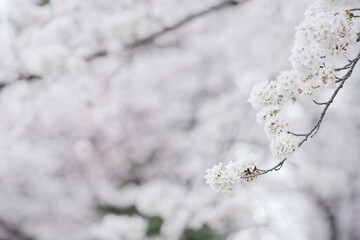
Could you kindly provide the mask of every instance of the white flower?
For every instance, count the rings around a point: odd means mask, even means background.
[[[324,86],[329,88],[333,88],[336,87],[335,83],[336,81],[335,68],[331,66],[329,67],[325,67],[320,70],[319,75],[319,84],[320,86]]]
[[[262,109],[256,114],[258,124],[262,124],[272,118],[276,117],[280,110],[280,107],[277,105],[271,105],[273,106],[269,106]]]
[[[316,89],[318,85],[314,84],[312,84],[313,82],[313,77],[310,78],[312,79],[308,82],[302,82],[298,84],[298,88],[297,92],[299,97],[310,96],[311,96]]]
[[[298,82],[298,76],[292,71],[284,71],[280,73],[276,80],[278,83],[279,87],[283,93],[284,92],[290,94],[293,92],[296,87],[296,83]]]
[[[281,104],[282,100],[283,100],[283,96],[278,92],[277,83],[274,81],[268,82],[270,81],[266,80],[256,84],[253,88],[249,98],[248,101],[252,106],[254,109],[258,110],[264,107],[268,106]]]
[[[297,148],[298,146],[298,138],[290,134],[286,133],[281,133],[276,137],[271,139],[270,148],[272,153],[274,157],[281,159],[288,158],[292,155]]]
[[[210,169],[207,170],[207,174],[203,177],[206,179],[206,183],[213,189],[222,193],[226,195],[232,195],[235,188],[239,185],[253,180],[253,178],[242,178],[245,176],[251,174],[256,173],[256,164],[258,160],[258,156],[254,154],[249,154],[246,158],[235,162],[230,161],[223,169],[222,167],[222,163],[215,165]]]
[[[296,28],[297,32],[295,38],[295,42],[290,59],[293,68],[309,78],[311,76],[315,77],[318,73],[319,74],[323,77],[322,73],[323,69],[329,67],[329,62],[336,61],[339,57],[345,59],[348,57],[348,47],[356,43],[358,30],[356,25],[353,23],[352,18],[348,11],[341,9],[336,11],[326,11],[321,10],[309,13],[303,22]],[[331,76],[330,79],[330,84],[320,84],[320,87],[333,87],[331,80]]]
[[[279,117],[275,117],[267,120],[264,125],[265,132],[267,135],[269,139],[275,138],[279,136],[283,133],[287,133],[289,125],[287,121],[277,118]]]

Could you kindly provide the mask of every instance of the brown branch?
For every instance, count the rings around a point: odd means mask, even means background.
[[[240,2],[236,0],[227,0],[225,1],[220,3],[209,8],[193,14],[186,17],[186,18],[182,19],[171,26],[166,27],[159,31],[151,34],[148,36],[137,40],[133,43],[125,45],[128,48],[132,48],[132,49],[145,45],[152,43],[155,39],[169,32],[177,29],[185,25],[186,24],[191,22],[203,16],[218,10],[231,6],[238,5]],[[248,0],[242,0],[241,3],[243,3],[247,1]]]
[[[315,100],[314,102],[319,105],[326,105],[320,115],[319,119],[315,125],[308,133],[304,134],[297,134],[290,132],[287,133],[300,137],[304,137],[304,139],[298,143],[298,147],[299,147],[311,137],[311,138],[315,136],[319,130],[324,117],[329,107],[332,103],[340,90],[343,86],[345,82],[351,75],[355,66],[359,60],[360,58],[360,52],[357,57],[354,59],[350,61],[350,66],[348,71],[344,76],[339,79],[340,83],[328,101],[324,103],[317,103]],[[261,175],[263,175],[267,173],[275,170],[276,171],[280,170],[287,158],[285,158],[272,168],[265,170],[263,170],[257,169],[258,172],[250,175],[244,176],[241,178],[252,178]]]

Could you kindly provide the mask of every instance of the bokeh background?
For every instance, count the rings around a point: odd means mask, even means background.
[[[263,176],[248,186],[239,189],[233,197],[222,196],[210,190],[203,179],[206,169],[217,163],[238,160],[243,153],[254,152],[262,157],[261,168],[274,166],[277,162],[269,153],[269,143],[261,127],[257,125],[255,114],[246,100],[254,83],[269,78],[273,78],[283,70],[290,69],[289,58],[295,32],[294,27],[302,21],[304,12],[310,0],[45,0],[0,0],[0,239],[5,240],[276,240],[319,240],[360,239],[360,95],[359,66],[329,110],[317,136],[306,143],[280,171]],[[321,109],[309,100],[291,106],[288,116],[295,130],[306,132],[318,119]],[[326,100],[329,92],[316,95],[317,101]]]

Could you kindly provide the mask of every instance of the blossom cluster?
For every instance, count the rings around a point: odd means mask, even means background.
[[[231,161],[223,167],[222,163],[215,165],[210,169],[207,170],[207,175],[205,175],[206,182],[212,189],[220,192],[226,195],[232,195],[233,191],[238,185],[246,183],[253,180],[255,178],[249,176],[257,173],[256,165],[258,161],[258,156],[254,154],[249,154],[244,160],[240,160],[233,162]]]
[[[271,81],[267,80],[257,83],[253,88],[248,101],[257,112],[257,120],[259,124],[264,126],[266,134],[270,141],[270,148],[274,157],[281,159],[290,157],[296,149],[298,145],[298,138],[289,133],[289,123],[285,120],[281,118],[280,113],[283,105],[289,102],[294,103],[299,99],[306,96],[311,96],[315,90],[323,88],[335,88],[337,78],[336,65],[340,62],[344,62],[349,56],[349,48],[357,42],[358,34],[358,27],[354,21],[353,14],[348,10],[344,9],[330,10],[324,7],[328,1],[324,0],[319,0],[309,7],[305,15],[305,19],[296,29],[295,43],[291,55],[289,59],[292,65],[292,70],[281,72],[275,80]]]
[[[293,134],[289,130],[289,122],[280,115],[284,105],[288,103],[295,103],[298,99],[312,95],[316,90],[324,88],[330,89],[336,87],[337,80],[339,79],[338,72],[336,67],[344,66],[344,62],[350,58],[350,51],[354,45],[358,42],[359,24],[355,21],[356,17],[352,12],[343,6],[339,6],[339,2],[324,0],[316,0],[308,9],[305,14],[305,19],[296,29],[295,42],[289,59],[293,69],[281,72],[275,80],[265,80],[256,84],[253,88],[249,97],[248,101],[257,112],[257,122],[264,127],[265,132],[270,141],[270,149],[273,156],[278,159],[285,159],[291,157],[299,145],[300,141],[299,136],[305,136]],[[244,182],[243,175],[246,169],[256,171],[255,165],[248,165],[248,163],[234,163],[230,162],[223,170],[221,163],[208,170],[206,175],[207,183],[213,188],[226,194],[231,192],[235,186]]]

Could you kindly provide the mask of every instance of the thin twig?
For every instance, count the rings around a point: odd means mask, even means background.
[[[287,133],[292,135],[301,137],[302,136],[306,136],[306,134],[298,134],[288,131]]]
[[[324,102],[320,103],[315,100],[313,100],[314,103],[318,105],[326,105],[327,103],[328,102]]]
[[[339,71],[349,69],[351,65],[352,62],[350,60],[349,63],[343,67],[335,69],[335,71]]]
[[[334,82],[337,83],[344,81],[343,79],[339,79]]]
[[[287,159],[288,158],[285,158],[276,165],[273,167],[269,169],[264,170],[260,169],[256,169],[256,173],[249,175],[241,177],[241,178],[245,179],[249,178],[253,178],[261,175],[267,174],[269,172],[274,171],[278,171],[280,170]]]

